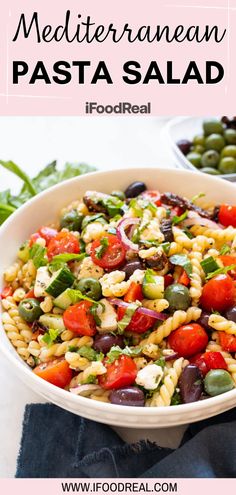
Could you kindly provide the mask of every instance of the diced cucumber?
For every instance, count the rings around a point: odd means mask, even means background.
[[[62,333],[65,329],[65,327],[62,316],[58,315],[50,314],[44,314],[40,316],[39,321],[41,323],[46,327],[50,329],[58,330]]]
[[[71,289],[67,289],[56,298],[53,300],[54,305],[61,309],[65,310],[66,309],[72,304],[72,300],[69,294]]]
[[[53,275],[47,288],[46,287],[46,292],[52,296],[55,297],[59,296],[62,293],[68,288],[71,287],[75,279],[74,275],[71,272],[68,267],[65,266],[56,272]]]

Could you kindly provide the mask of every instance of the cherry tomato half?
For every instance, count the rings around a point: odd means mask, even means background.
[[[66,328],[77,334],[81,336],[93,336],[96,332],[96,324],[94,319],[92,315],[89,310],[92,305],[92,303],[88,301],[82,301],[78,303],[71,306],[67,308],[63,315],[63,320]]]
[[[55,229],[50,227],[44,226],[42,226],[38,231],[40,237],[44,238],[46,242],[47,247],[49,243],[52,238],[56,237],[56,236],[58,233],[59,232]]]
[[[10,287],[5,287],[2,291],[1,295],[1,299],[5,299],[10,296],[12,296],[13,292],[13,291],[12,287],[8,286]]]
[[[126,251],[123,245],[119,240],[116,235],[111,234],[107,234],[102,238],[106,238],[108,242],[108,245],[104,247],[104,252],[100,255],[103,246],[101,238],[93,241],[91,248],[91,256],[94,263],[99,266],[106,269],[115,268],[121,265],[125,258]]]
[[[219,332],[219,338],[220,344],[223,350],[229,352],[236,352],[236,337],[233,335],[228,334],[224,332]]]
[[[75,254],[79,253],[80,249],[79,242],[77,238],[71,233],[69,232],[62,231],[58,233],[57,234],[57,235],[50,240],[48,246],[47,253],[49,261],[55,256],[59,254],[68,253],[75,253]]]
[[[100,386],[108,390],[114,389],[118,389],[123,387],[128,386],[133,384],[137,375],[137,368],[135,362],[128,356],[122,355],[111,364],[104,363],[107,369],[107,373],[99,376],[99,382]]]
[[[33,371],[35,374],[48,382],[56,386],[61,388],[65,388],[70,382],[72,378],[73,374],[72,370],[67,362],[64,358],[60,358],[46,363],[42,363],[36,367]]]
[[[196,323],[190,323],[181,326],[177,329],[171,333],[168,339],[168,343],[171,348],[181,356],[188,358],[196,354],[205,349],[208,342],[208,336],[204,328],[200,325]]]
[[[133,315],[131,320],[129,324],[126,328],[125,331],[129,331],[141,334],[144,333],[151,328],[154,324],[156,320],[152,317],[147,315],[141,314],[142,313],[136,311]],[[125,308],[121,307],[119,308],[118,309],[118,321],[122,319],[125,313]]]
[[[164,287],[167,288],[168,286],[173,284],[174,283],[174,279],[172,274],[167,274],[165,275],[164,276]]]
[[[227,370],[227,364],[224,358],[220,352],[213,352],[209,351],[202,354],[199,354],[190,359],[191,364],[192,363],[197,365],[204,377],[211,369],[222,369]]]
[[[236,227],[236,206],[231,206],[226,204],[222,204],[220,207],[219,214],[219,222],[226,227],[231,226]]]
[[[234,304],[235,298],[235,287],[233,281],[229,275],[225,274],[221,274],[214,277],[205,284],[203,288],[201,299],[201,304],[204,309],[211,312],[214,311],[224,312],[231,306]]]

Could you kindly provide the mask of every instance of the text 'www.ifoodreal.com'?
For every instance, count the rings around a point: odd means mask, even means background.
[[[158,482],[158,481],[150,483],[138,482],[99,482],[62,482],[61,487],[63,492],[68,493],[72,492],[89,494],[94,493],[106,494],[115,493],[122,493],[120,492],[129,493],[178,493],[178,486],[176,482]]]

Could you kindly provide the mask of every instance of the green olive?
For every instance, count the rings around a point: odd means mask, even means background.
[[[224,157],[231,157],[236,158],[236,145],[228,145],[223,148],[225,149],[222,149],[221,154],[222,159]]]
[[[197,153],[202,155],[204,153],[205,149],[205,147],[201,145],[195,145],[192,151],[192,152]]]
[[[87,278],[81,278],[76,284],[76,289],[80,290],[82,292],[81,293],[94,300],[97,301],[102,298],[102,291],[100,282],[96,279],[91,277]]]
[[[205,167],[201,169],[201,172],[203,172],[207,174],[214,175],[220,175],[220,174],[219,170],[218,170],[214,168],[209,167]]]
[[[123,191],[122,191],[116,190],[118,191],[114,191],[110,194],[113,196],[117,197],[122,200],[125,200],[125,195]]]
[[[201,159],[201,163],[203,167],[217,167],[218,164],[220,160],[220,156],[218,152],[214,150],[208,150],[203,154]]]
[[[83,218],[83,215],[77,212],[78,211],[74,209],[68,212],[63,215],[60,221],[60,228],[66,228],[71,231],[78,231],[80,230]]]
[[[199,145],[203,147],[205,147],[205,139],[204,135],[198,135],[194,137],[193,141],[193,145],[195,146]]]
[[[191,152],[187,154],[186,157],[196,168],[200,168],[201,166],[201,154],[195,152]]]
[[[186,310],[190,305],[191,299],[187,287],[181,284],[176,283],[169,286],[165,289],[164,297],[169,303],[169,308],[171,311],[180,310]]]
[[[236,144],[236,130],[234,129],[229,129],[231,128],[224,130],[224,137],[227,144]]]
[[[207,119],[203,122],[203,126],[204,134],[207,136],[214,133],[219,134],[223,134],[224,128],[222,122],[217,119]]]
[[[222,135],[221,134],[213,133],[214,134],[210,134],[206,139],[205,144],[206,149],[209,150],[221,151],[222,149],[225,145],[225,141]]]
[[[221,160],[218,168],[222,174],[229,174],[236,173],[236,158],[230,157],[225,157],[221,159]]]
[[[40,307],[40,302],[36,299],[32,298],[28,298],[21,301],[18,308],[19,314],[27,323],[32,323],[40,317],[43,313],[42,309]]]
[[[211,396],[216,396],[231,390],[234,388],[234,383],[230,373],[222,369],[211,369],[206,375],[204,381],[204,387],[207,394]]]

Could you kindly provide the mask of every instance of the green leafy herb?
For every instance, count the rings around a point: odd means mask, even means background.
[[[74,253],[63,253],[65,254],[60,254],[53,257],[49,265],[49,269],[54,272],[55,271],[59,270],[61,268],[67,263],[73,261],[80,261],[84,259],[87,256],[86,253],[72,254]]]
[[[102,312],[106,311],[105,310],[105,307],[103,303],[97,302],[95,302],[90,308],[89,310],[93,317],[97,326],[101,326],[101,320],[98,314],[98,309],[102,308]]]
[[[229,253],[230,253],[230,247],[226,244],[224,244],[221,249],[220,251],[220,255],[225,255]]]
[[[79,348],[76,346],[69,346],[68,349],[69,352],[77,352]]]
[[[175,405],[179,405],[183,402],[181,400],[180,393],[178,391],[174,391],[176,392],[174,393],[171,399],[171,404],[169,405],[173,406]]]
[[[89,360],[90,361],[96,361],[97,359],[97,355],[98,355],[94,349],[90,347],[85,345],[80,348],[79,348],[78,352],[80,356],[85,358]]]
[[[218,269],[213,272],[207,274],[206,278],[208,280],[220,274],[225,274],[229,271],[234,270],[236,269],[236,264],[234,264],[224,267]]]
[[[182,215],[178,216],[173,216],[172,219],[172,225],[175,225],[181,222],[187,218],[188,214],[188,210],[186,210]]]
[[[80,290],[76,289],[67,289],[67,292],[68,296],[71,300],[72,304],[76,304],[77,302],[81,300],[85,300],[93,303],[94,304],[98,304],[97,302],[90,298],[84,295]]]
[[[11,161],[4,161],[0,160],[0,164],[6,169],[18,176],[24,183],[24,184],[17,196],[12,195],[9,189],[0,193],[0,225],[18,208],[33,196],[46,189],[60,182],[76,176],[96,170],[94,168],[84,164],[72,163],[66,163],[62,170],[58,170],[56,161],[55,161],[48,165],[35,177],[31,179],[28,176],[20,167]]]
[[[123,349],[122,349],[118,346],[113,346],[107,354],[108,361],[106,362],[110,364],[112,363],[122,355],[125,355],[131,357],[135,357],[139,355],[142,351],[142,347],[134,347],[132,348],[127,346]]]
[[[165,254],[168,254],[170,249],[170,242],[165,242],[161,244],[160,243],[160,248],[161,246]]]
[[[97,379],[95,375],[90,375],[84,380],[83,380],[81,384],[95,384],[97,383]]]
[[[107,237],[104,237],[100,239],[100,246],[96,248],[96,257],[97,259],[101,259],[104,255],[106,253],[107,249],[109,246],[109,242]]]
[[[186,226],[185,230],[184,228],[183,231],[187,236],[189,239],[193,239],[194,237],[194,236]]]
[[[49,329],[47,333],[45,333],[42,339],[48,346],[52,345],[57,339],[60,333],[60,330],[53,329]]]
[[[157,360],[156,360],[154,364],[158,365],[159,366],[163,369],[165,368],[165,366],[166,362],[164,357],[161,357]]]
[[[47,251],[45,247],[43,247],[36,243],[35,242],[31,248],[30,247],[29,254],[30,258],[33,262],[36,269],[37,268],[47,265],[48,261],[48,260],[46,257],[46,255]]]
[[[194,203],[199,199],[206,196],[206,194],[202,192],[201,192],[198,194],[194,195],[190,201],[192,202],[190,203]]]
[[[137,308],[141,306],[141,303],[130,303],[128,307],[126,308],[125,313],[122,319],[118,321],[118,331],[121,335],[123,333],[125,329],[129,324],[132,318],[132,317],[137,309]]]
[[[183,267],[189,277],[192,273],[192,265],[190,261],[186,255],[184,254],[178,254],[171,256],[169,259],[172,264]]]
[[[206,275],[215,271],[219,269],[220,268],[216,261],[215,260],[211,255],[200,262],[201,265]]]
[[[104,214],[102,213],[96,213],[98,214],[90,215],[86,215],[83,219],[81,228],[82,228],[83,231],[87,226],[89,224],[94,222],[98,222],[102,224],[106,224],[107,222],[107,221]]]
[[[118,198],[114,196],[108,196],[108,197],[102,200],[102,203],[104,207],[105,207],[107,211],[109,216],[112,217],[116,216],[118,213],[119,215],[124,204],[124,201],[123,201]]]

